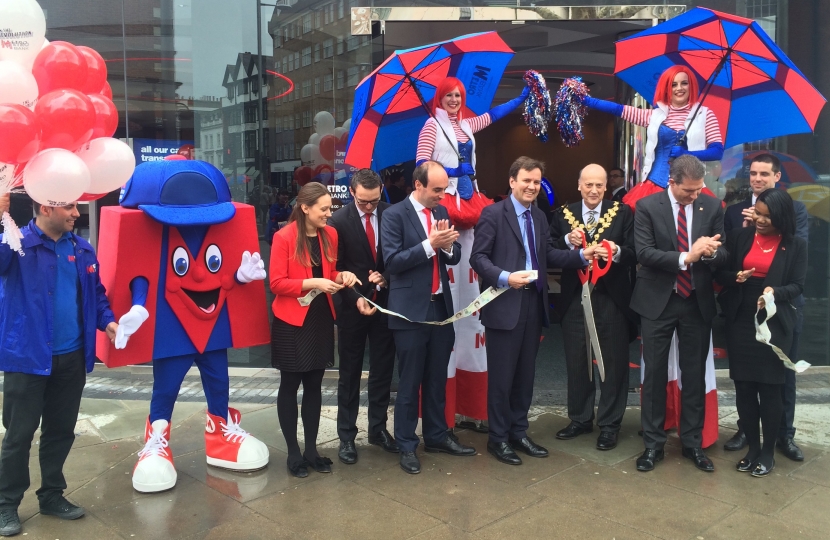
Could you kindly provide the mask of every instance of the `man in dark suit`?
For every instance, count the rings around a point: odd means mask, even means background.
[[[581,268],[587,264],[581,249],[574,251],[554,248],[550,240],[547,221],[543,212],[532,204],[540,192],[544,163],[522,155],[511,165],[509,182],[512,192],[508,198],[484,209],[478,224],[470,259],[471,267],[480,275],[482,290],[491,287],[511,288],[481,309],[481,322],[485,328],[487,345],[489,439],[486,449],[499,461],[514,465],[523,463],[514,450],[519,448],[532,457],[547,457],[548,451],[535,443],[527,436],[528,412],[532,399],[536,360],[542,327],[549,325],[548,312],[547,267]],[[585,252],[589,258],[595,248]]]
[[[695,156],[683,155],[672,161],[668,190],[641,199],[636,203],[634,234],[637,257],[641,265],[630,307],[641,316],[644,369],[642,395],[642,420],[645,451],[637,460],[637,470],[650,471],[664,456],[668,357],[673,335],[677,332],[682,389],[681,394],[681,416],[679,433],[683,448],[682,455],[694,461],[697,468],[709,472],[714,471],[714,465],[701,449],[705,399],[705,364],[709,346],[712,320],[717,313],[712,282],[713,271],[718,265],[726,264],[726,251],[720,240],[723,235],[723,213],[720,200],[701,193],[704,183],[704,166]]]
[[[724,228],[727,235],[733,230],[752,225],[755,201],[762,192],[768,189],[775,189],[781,177],[781,162],[775,155],[763,153],[753,158],[750,164],[749,182],[752,193],[751,198],[728,207],[725,213]],[[784,455],[793,461],[803,461],[804,457],[802,451],[794,442],[795,429],[794,424],[796,389],[795,371],[787,370],[787,378],[782,390],[784,408],[777,446]],[[793,341],[788,357],[797,362],[799,339],[803,326],[805,301],[803,295],[799,295],[793,302],[796,312],[796,323],[793,329]],[[809,217],[805,204],[800,201],[792,201],[796,218],[796,235],[809,243]],[[730,451],[740,450],[746,446],[746,438],[738,420],[739,428],[735,435],[724,444],[724,449]]]
[[[355,201],[338,210],[327,223],[338,231],[338,249],[337,270],[353,272],[363,284],[343,289],[336,297],[339,362],[338,405],[338,434],[340,439],[339,460],[347,465],[357,463],[357,453],[354,441],[357,434],[356,422],[359,409],[360,385],[365,347],[368,337],[370,350],[368,389],[368,441],[389,452],[398,453],[398,447],[386,426],[395,356],[394,340],[388,326],[388,317],[369,304],[360,294],[385,307],[388,291],[384,270],[382,245],[379,241],[380,221],[389,204],[381,201],[382,185],[379,175],[370,169],[361,169],[352,175],[350,191]]]
[[[625,172],[620,168],[612,168],[608,173],[608,187],[611,191],[611,201],[622,202],[623,197],[627,194],[627,190],[625,188]]]
[[[420,324],[425,321],[444,321],[454,312],[446,265],[458,264],[461,256],[461,246],[456,241],[458,234],[450,224],[447,210],[439,204],[448,185],[448,178],[441,163],[428,161],[415,168],[413,175],[414,192],[407,198],[386,210],[381,225],[381,239],[384,249],[384,258],[390,286],[387,308],[406,317],[409,321],[396,317],[389,318],[389,327],[393,332],[399,363],[399,384],[395,407],[395,438],[401,451],[400,464],[405,473],[416,474],[420,472],[420,463],[415,453],[420,440],[415,432],[419,414],[419,390],[420,394],[424,443],[426,452],[443,452],[459,456],[475,455],[475,449],[461,445],[448,428],[445,416],[445,395],[448,363],[455,339],[453,326]]]
[[[600,382],[601,393],[596,416],[600,434],[596,445],[599,450],[609,450],[616,447],[621,424],[627,402],[629,365],[629,342],[636,334],[636,317],[629,307],[632,289],[630,270],[636,263],[633,233],[633,216],[628,206],[621,203],[603,199],[606,189],[606,172],[600,165],[591,164],[581,170],[578,186],[583,201],[563,207],[553,216],[550,233],[555,247],[562,249],[582,248],[583,234],[588,245],[597,245],[606,239],[612,246],[612,266],[607,274],[600,279],[590,295],[605,369],[605,381]],[[568,380],[568,413],[571,423],[555,435],[559,439],[568,440],[593,430],[596,384],[589,376],[593,369],[587,354],[584,314],[581,299],[582,285],[575,270],[564,270],[562,274],[560,301],[555,305],[562,324]]]

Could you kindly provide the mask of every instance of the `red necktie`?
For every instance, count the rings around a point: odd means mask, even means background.
[[[366,224],[365,228],[368,242],[374,260],[377,261],[377,256],[375,242],[375,233],[371,222],[371,218],[372,214],[366,212],[365,216],[366,220]]]
[[[432,289],[433,294],[437,293],[439,286],[440,282],[438,260],[439,255],[437,251],[433,257],[433,266]],[[432,228],[431,213],[430,209],[425,208],[421,211],[426,215],[427,231],[428,236]]]
[[[683,252],[688,252],[689,248],[687,225],[685,207],[682,203],[678,203],[679,207],[678,212],[677,224],[678,246],[678,251]],[[691,271],[687,265],[687,269],[679,271],[677,277],[677,294],[683,298],[688,298],[692,290]]]

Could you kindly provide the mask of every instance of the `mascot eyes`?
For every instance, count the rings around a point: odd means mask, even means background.
[[[187,272],[189,268],[189,256],[186,250],[182,247],[177,247],[174,252],[172,261],[174,272],[179,276],[184,276]]]
[[[216,273],[221,268],[222,260],[222,254],[218,246],[212,243],[207,249],[205,255],[205,259],[207,266],[208,270],[212,273]]]

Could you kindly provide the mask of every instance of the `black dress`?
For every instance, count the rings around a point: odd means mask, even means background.
[[[727,343],[729,359],[730,378],[736,381],[746,381],[770,384],[785,384],[786,370],[783,363],[768,345],[758,342],[755,337],[754,319],[757,307],[757,299],[762,295],[764,287],[764,278],[758,277],[750,277],[742,286],[741,302],[735,319],[727,328]],[[778,309],[785,309],[789,306],[782,305]],[[786,352],[790,348],[781,348]]]
[[[294,326],[276,317],[273,319],[271,333],[271,346],[272,366],[282,371],[293,372],[305,372],[334,366],[334,319],[331,312],[327,294],[319,294],[311,303],[302,326]],[[321,253],[318,237],[307,237],[307,242],[312,262],[312,274],[314,278],[322,278]]]

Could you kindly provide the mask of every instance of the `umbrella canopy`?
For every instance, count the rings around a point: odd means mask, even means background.
[[[787,191],[793,199],[804,203],[809,214],[825,221],[830,222],[830,187],[819,185],[803,185],[791,188]]]
[[[395,52],[357,86],[347,152],[345,163],[354,167],[378,169],[415,158],[418,134],[431,113],[431,103],[438,85],[447,77],[457,77],[466,87],[466,108],[475,115],[482,114],[489,109],[504,70],[514,53],[495,31],[462,36],[448,41]]]
[[[752,159],[761,154],[771,154],[778,158],[781,163],[781,178],[779,182],[786,187],[795,184],[806,184],[815,183],[818,177],[810,165],[795,156],[778,152],[763,150],[733,152],[727,151],[724,156],[722,163],[722,171],[719,179],[723,181],[734,178],[743,179],[749,179],[749,170]]]
[[[616,60],[615,73],[653,103],[656,82],[664,71],[674,65],[685,65],[696,75],[701,89],[701,99],[714,113],[719,121],[725,147],[768,138],[812,131],[826,99],[822,96],[757,23],[751,20],[703,8],[695,8],[679,16],[616,43]]]

